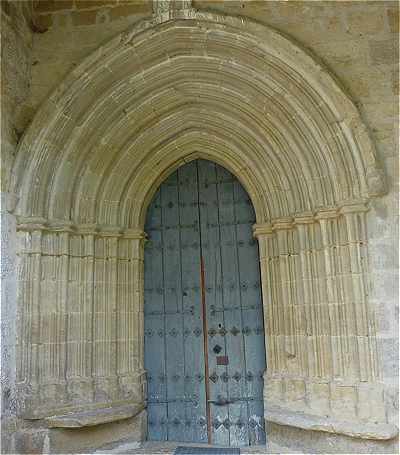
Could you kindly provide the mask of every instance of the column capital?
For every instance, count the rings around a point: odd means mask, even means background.
[[[340,209],[340,213],[344,215],[348,214],[349,213],[363,213],[368,212],[369,208],[365,202],[363,202],[357,201],[359,202],[354,202],[342,205]]]
[[[139,228],[129,228],[124,231],[122,237],[128,239],[146,240],[147,239],[147,235],[146,232]]]
[[[317,212],[315,217],[317,221],[318,220],[331,219],[336,218],[339,216],[338,209],[335,207],[328,207],[320,209],[318,212]]]
[[[275,231],[284,230],[289,230],[293,228],[293,218],[291,217],[281,217],[283,218],[274,219],[272,223],[274,232]]]
[[[52,230],[50,231],[67,232],[72,232],[73,230],[73,225],[72,221],[68,220],[60,220],[54,219],[56,220],[49,221],[45,227],[45,229]]]
[[[47,223],[47,219],[46,219],[42,217],[19,217],[21,216],[17,217],[17,230],[22,231],[30,231],[43,230],[45,227]]]
[[[315,221],[314,213],[310,211],[311,212],[305,212],[297,214],[294,217],[293,222],[295,225],[306,224],[311,224],[315,223],[316,219]]]
[[[272,228],[272,224],[268,223],[258,223],[253,225],[253,236],[257,238],[265,236],[272,236],[274,233]]]
[[[122,235],[122,231],[120,227],[111,225],[108,226],[106,225],[102,226],[99,226],[98,232],[96,234],[97,236],[104,237],[121,237]]]
[[[94,223],[88,223],[86,224],[82,224],[78,225],[75,227],[76,231],[77,234],[86,235],[96,235],[97,231],[97,225]]]

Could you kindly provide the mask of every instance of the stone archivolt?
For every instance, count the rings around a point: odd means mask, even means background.
[[[184,10],[177,11],[175,19],[164,22],[164,15],[145,22],[100,48],[73,71],[42,107],[20,145],[10,192],[20,194],[18,213],[24,216],[42,216],[49,219],[71,220],[76,223],[96,223],[126,227],[142,227],[147,204],[160,180],[196,151],[203,156],[217,161],[235,173],[245,186],[253,200],[259,223],[327,206],[336,206],[344,201],[368,197],[383,191],[383,182],[372,143],[354,105],[329,74],[307,54],[277,32],[243,19]]]
[[[21,143],[14,169],[10,192],[18,195],[19,331],[18,378],[25,401],[22,409],[26,417],[37,418],[68,410],[143,401],[143,228],[147,206],[161,181],[181,164],[199,157],[215,161],[235,174],[250,194],[256,213],[255,235],[259,242],[264,304],[268,369],[265,383],[266,419],[304,427],[304,416],[324,418],[318,429],[352,434],[344,420],[373,425],[356,434],[368,438],[391,438],[397,429],[387,425],[379,374],[373,310],[368,303],[367,237],[364,218],[369,198],[383,193],[386,187],[371,141],[353,103],[324,68],[303,50],[276,32],[248,20],[185,9],[162,12],[152,20],[145,21],[100,48],[71,73],[39,111]]]

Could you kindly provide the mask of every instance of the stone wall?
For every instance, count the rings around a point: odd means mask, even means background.
[[[275,28],[294,39],[317,56],[337,77],[344,89],[356,103],[371,133],[387,177],[388,189],[386,196],[371,200],[367,212],[362,205],[355,212],[344,208],[310,218],[302,217],[274,222],[257,232],[262,254],[264,299],[270,303],[266,308],[266,325],[269,336],[266,384],[266,399],[274,413],[266,415],[276,445],[287,437],[286,444],[296,444],[296,437],[304,440],[303,451],[313,450],[312,441],[285,427],[291,420],[295,427],[327,430],[323,420],[301,421],[304,414],[362,423],[395,424],[398,411],[397,390],[397,340],[398,298],[396,294],[397,252],[397,158],[396,105],[392,99],[398,95],[396,46],[398,21],[396,2],[278,2],[194,1],[195,8],[248,17]],[[142,396],[141,383],[129,384],[131,373],[140,371],[140,356],[128,351],[133,341],[123,332],[115,334],[116,319],[138,326],[137,312],[141,302],[134,303],[135,315],[130,313],[116,296],[131,298],[134,292],[123,278],[129,271],[130,263],[124,230],[90,230],[90,226],[49,225],[45,219],[25,224],[20,219],[18,236],[19,330],[22,335],[18,345],[20,396],[27,399],[22,408],[29,418],[52,414],[61,400],[67,409],[86,399],[84,406],[96,406]],[[163,13],[164,2],[118,0],[60,0],[34,2],[27,20],[26,5],[13,9],[3,12],[10,18],[4,35],[25,64],[25,72],[7,65],[16,63],[12,56],[2,70],[3,79],[19,86],[6,90],[7,116],[2,127],[9,158],[5,169],[9,169],[18,137],[42,104],[84,57],[139,20],[150,17],[154,8]],[[9,256],[14,257],[15,219],[11,216],[8,221],[10,235],[5,235]],[[15,294],[14,259],[5,274],[10,277],[10,296]],[[12,23],[32,24],[17,40]],[[368,428],[338,428],[337,432],[347,434],[359,430],[368,434]],[[44,450],[48,433],[44,432],[36,450]],[[282,415],[282,404],[299,414]],[[14,295],[9,313],[15,320],[16,310]],[[393,443],[379,446],[382,450],[391,450]],[[368,451],[374,446],[363,443],[362,450]],[[66,295],[74,297],[67,309]],[[187,2],[177,2],[175,8],[185,7]],[[136,264],[130,274],[138,273],[140,266]],[[351,445],[348,441],[335,439],[336,443]],[[282,304],[286,309],[284,321],[281,316]],[[140,330],[135,349],[140,349]],[[373,188],[375,175],[368,182]],[[118,359],[125,359],[118,367]]]
[[[67,74],[71,72],[80,62],[83,58],[93,52],[96,48],[141,19],[151,16],[153,11],[152,2],[148,0],[61,0],[56,1],[36,1],[34,4],[36,19],[40,33],[35,33],[32,60],[32,92],[31,105],[35,111],[45,98],[54,90]]]
[[[396,104],[393,100],[399,95],[397,55],[398,7],[397,2],[287,2],[194,0],[194,7],[203,10],[210,10],[251,18],[270,26],[293,38],[316,55],[335,75],[356,103],[369,127],[390,184],[388,195],[373,202],[367,218],[370,251],[371,297],[377,310],[379,347],[384,351],[385,365],[381,366],[383,375],[394,387],[396,374],[394,368],[396,328],[393,322],[397,316],[395,290],[397,227],[397,168],[396,159],[397,147]],[[57,2],[38,2],[35,6],[42,32],[34,37],[31,103],[34,111],[67,73],[73,69],[77,62],[103,42],[129,25],[152,14],[152,4],[148,1],[71,1]],[[393,396],[387,398],[391,416],[396,412],[396,405]]]
[[[396,147],[396,105],[393,101],[393,96],[399,96],[399,91],[396,59],[397,53],[398,14],[397,2],[392,1],[362,2],[291,2],[195,0],[193,7],[252,18],[274,28],[298,41],[300,45],[310,50],[328,66],[356,102],[369,126],[383,161],[387,159],[386,167],[392,170]],[[35,9],[42,32],[34,34],[34,46],[32,76],[32,109],[36,109],[45,98],[77,64],[81,59],[116,34],[139,20],[152,15],[152,2],[147,0],[117,0],[85,1],[81,0],[37,2]]]
[[[31,77],[33,42],[33,11],[32,2],[28,1],[21,2],[5,1],[1,1],[1,135],[1,150],[2,154],[1,167],[1,190],[5,192],[9,179],[11,166],[15,155],[16,146],[34,113],[29,109],[31,90]]]
[[[10,178],[10,171],[16,152],[17,145],[32,116],[28,108],[30,96],[32,45],[32,24],[33,10],[31,1],[21,2],[1,1],[1,165],[1,183],[0,187],[1,195],[1,394],[1,442],[2,450],[10,452],[16,451],[10,437],[17,429],[16,413],[19,398],[15,388],[16,376],[16,276],[16,224],[15,217],[9,212],[15,205],[15,199],[9,195],[6,191]]]

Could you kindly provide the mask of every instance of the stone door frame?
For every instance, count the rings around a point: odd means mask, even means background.
[[[386,421],[373,309],[368,300],[367,233],[364,225],[369,200],[385,193],[385,178],[376,158],[376,152],[355,105],[330,74],[309,53],[275,31],[247,19],[196,11],[191,8],[159,12],[150,20],[144,20],[97,50],[72,72],[38,112],[19,146],[8,195],[10,226],[16,224],[17,238],[9,242],[18,259],[17,331],[22,342],[15,346],[16,382],[21,402],[19,414],[26,418],[46,418],[58,412],[142,402],[144,397],[143,344],[143,270],[144,220],[148,204],[162,180],[182,164],[199,157],[213,161],[231,171],[244,186],[252,200],[258,220],[253,232],[259,243],[268,368],[265,380],[265,417],[267,422],[367,438],[390,439],[398,430]],[[297,111],[296,128],[280,131],[280,117],[288,107]],[[94,145],[92,133],[106,116],[111,129]],[[134,106],[120,107],[123,99],[135,99],[136,91],[143,96]],[[107,151],[120,153],[114,164],[107,162]],[[143,121],[148,121],[130,137],[131,127]],[[310,129],[300,134],[306,119]],[[297,146],[291,135],[307,146]],[[163,100],[175,107],[169,112]],[[152,115],[163,119],[154,125]],[[203,78],[193,85],[195,74]],[[235,90],[222,84],[227,80]],[[90,403],[81,403],[89,395]]]

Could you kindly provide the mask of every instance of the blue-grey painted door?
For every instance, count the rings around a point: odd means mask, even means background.
[[[165,180],[154,197],[148,211],[145,229],[149,238],[145,248],[145,365],[148,381],[148,439],[211,443],[221,445],[241,446],[265,443],[263,411],[263,373],[266,368],[258,248],[251,231],[256,218],[249,196],[234,176],[222,167],[205,160],[197,160],[184,165]]]

